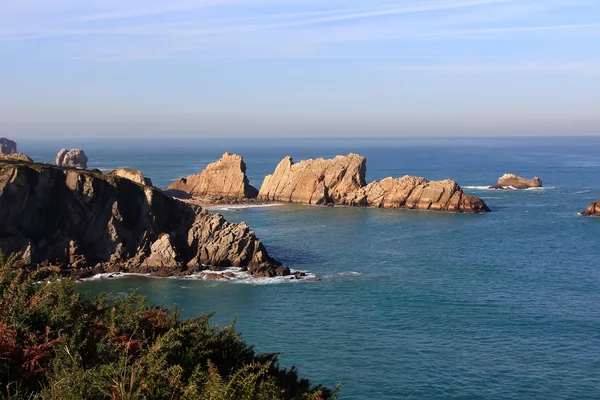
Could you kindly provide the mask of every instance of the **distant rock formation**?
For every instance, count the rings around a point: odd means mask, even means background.
[[[17,254],[19,266],[25,267],[49,266],[73,277],[79,277],[96,273],[121,271],[126,272],[149,273],[162,276],[181,275],[209,269],[218,270],[229,267],[240,267],[255,276],[272,277],[285,272],[275,260],[270,257],[262,243],[245,224],[229,224],[221,215],[209,213],[197,206],[187,204],[170,198],[157,189],[139,184],[114,174],[100,174],[90,171],[11,161],[0,161],[0,249],[6,254]]]
[[[56,158],[55,165],[62,167],[68,167],[86,169],[87,167],[88,158],[85,154],[83,150],[79,149],[74,149],[68,150],[63,148],[59,152]]]
[[[14,153],[10,154],[6,154],[8,155],[0,154],[0,160],[11,160],[27,162],[34,162],[31,158],[26,155],[22,153]]]
[[[127,168],[120,168],[122,169],[113,170],[107,174],[110,175],[118,176],[123,178],[128,179],[141,185],[149,186],[153,186],[151,179],[144,177],[141,171],[135,169]]]
[[[398,179],[386,178],[381,181],[375,181],[357,191],[345,201],[345,205],[354,206],[366,206],[380,208],[403,208],[425,210],[460,212],[476,213],[490,211],[486,204],[479,198],[465,194],[457,183],[452,180],[447,180],[435,182],[431,182],[421,177],[406,176]]]
[[[15,153],[17,153],[17,146],[16,142],[13,141],[6,138],[0,138],[0,155],[9,155]]]
[[[347,196],[365,185],[366,159],[358,154],[350,154],[346,156],[338,156],[333,159],[327,160],[321,158],[314,160],[305,160],[295,164],[290,156],[286,157],[277,165],[274,173],[265,177],[258,196],[259,200],[272,201],[296,202],[310,204],[326,204],[331,203],[338,204],[343,203]]]
[[[532,179],[528,179],[517,176],[513,174],[506,174],[499,178],[497,185],[491,186],[490,189],[503,189],[510,188],[522,190],[522,189],[537,188],[542,187],[542,182],[540,178],[536,177]]]
[[[591,216],[600,217],[600,200],[597,201],[592,203],[588,206],[588,207],[586,211],[581,212],[581,215],[587,216]]]
[[[406,176],[398,179],[388,178],[365,185],[366,159],[356,154],[350,154],[346,156],[338,156],[330,160],[319,159],[303,161],[295,165],[290,157],[283,158],[273,174],[266,177],[259,193],[259,200],[294,202],[313,204],[325,204],[387,208],[402,208],[477,213],[490,211],[486,204],[479,198],[465,194],[457,183],[451,180],[432,182],[420,177]]]
[[[168,190],[184,192],[192,196],[198,197],[209,196],[220,196],[231,199],[246,199],[255,198],[258,194],[258,190],[249,184],[249,181],[246,175],[246,165],[241,156],[235,154],[225,153],[221,159],[207,166],[205,170],[198,174],[179,179],[168,187]]]

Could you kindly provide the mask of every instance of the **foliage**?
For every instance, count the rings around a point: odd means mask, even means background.
[[[116,400],[157,399],[263,400],[270,399],[336,399],[336,392],[321,386],[312,386],[308,380],[299,378],[297,370],[280,368],[276,354],[257,354],[235,331],[233,325],[222,328],[209,325],[210,314],[183,321],[177,308],[167,309],[147,305],[145,298],[136,293],[119,299],[104,294],[90,300],[76,293],[73,281],[53,279],[39,283],[39,278],[45,271],[33,274],[14,267],[12,258],[7,260],[0,253],[0,399],[112,399]]]

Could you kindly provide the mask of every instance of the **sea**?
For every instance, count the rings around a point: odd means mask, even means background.
[[[92,295],[107,291],[120,296],[138,289],[152,303],[167,307],[177,304],[186,319],[213,311],[212,323],[223,326],[236,321],[236,329],[260,352],[280,352],[282,366],[296,366],[304,378],[333,387],[341,383],[340,399],[600,399],[600,218],[589,218],[578,215],[593,201],[600,199],[600,137],[564,137],[554,138],[302,139],[237,139],[87,140],[19,141],[19,149],[41,162],[52,162],[60,148],[82,147],[89,156],[89,167],[106,171],[122,167],[138,168],[160,188],[165,188],[175,179],[196,173],[228,151],[244,156],[250,183],[259,188],[265,176],[288,154],[296,160],[357,153],[367,157],[367,181],[414,174],[432,180],[452,178],[468,193],[482,198],[491,209],[491,213],[475,215],[410,210],[328,207],[288,204],[259,207],[225,206],[210,209],[232,222],[245,221],[263,241],[271,255],[292,268],[317,276],[321,281],[242,278],[226,282],[205,281],[201,279],[162,279],[137,276],[118,279],[97,278],[77,284],[77,290]],[[494,191],[487,189],[506,173],[543,179],[543,189]]]

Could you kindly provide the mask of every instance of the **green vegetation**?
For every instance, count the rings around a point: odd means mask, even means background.
[[[232,326],[222,328],[210,326],[209,315],[182,321],[176,308],[170,310],[147,305],[144,298],[136,293],[120,299],[105,295],[89,299],[74,292],[74,282],[67,280],[53,280],[36,283],[36,276],[14,266],[0,254],[0,399],[113,399],[117,400],[154,399],[266,400],[271,399],[334,399],[335,392],[321,386],[311,386],[309,381],[299,378],[296,369],[280,369],[276,354],[258,354],[240,338]]]

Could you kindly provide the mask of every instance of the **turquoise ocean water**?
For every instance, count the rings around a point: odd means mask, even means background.
[[[341,382],[341,399],[514,399],[537,398],[570,399],[600,399],[600,220],[577,215],[592,201],[600,198],[600,138],[515,139],[265,140],[105,141],[19,142],[19,149],[39,161],[51,161],[61,147],[83,147],[90,158],[89,167],[107,170],[119,167],[139,168],[162,189],[176,178],[198,172],[227,151],[244,155],[251,183],[258,187],[284,156],[291,155],[297,160],[355,152],[367,157],[367,181],[388,176],[418,175],[431,179],[455,179],[467,193],[482,197],[494,212],[481,216],[402,210],[330,208],[296,205],[255,208],[222,208],[218,210],[231,222],[247,221],[275,257],[294,269],[307,270],[322,278],[322,282],[245,281],[236,283],[175,279],[130,278],[79,283],[81,291],[127,293],[137,288],[153,302],[167,307],[177,303],[187,318],[215,310],[214,322],[224,326],[237,316],[237,328],[259,351],[283,352],[282,364],[296,365],[307,378],[330,385]],[[508,172],[529,177],[537,174],[544,180],[544,190],[494,191],[484,189]]]

